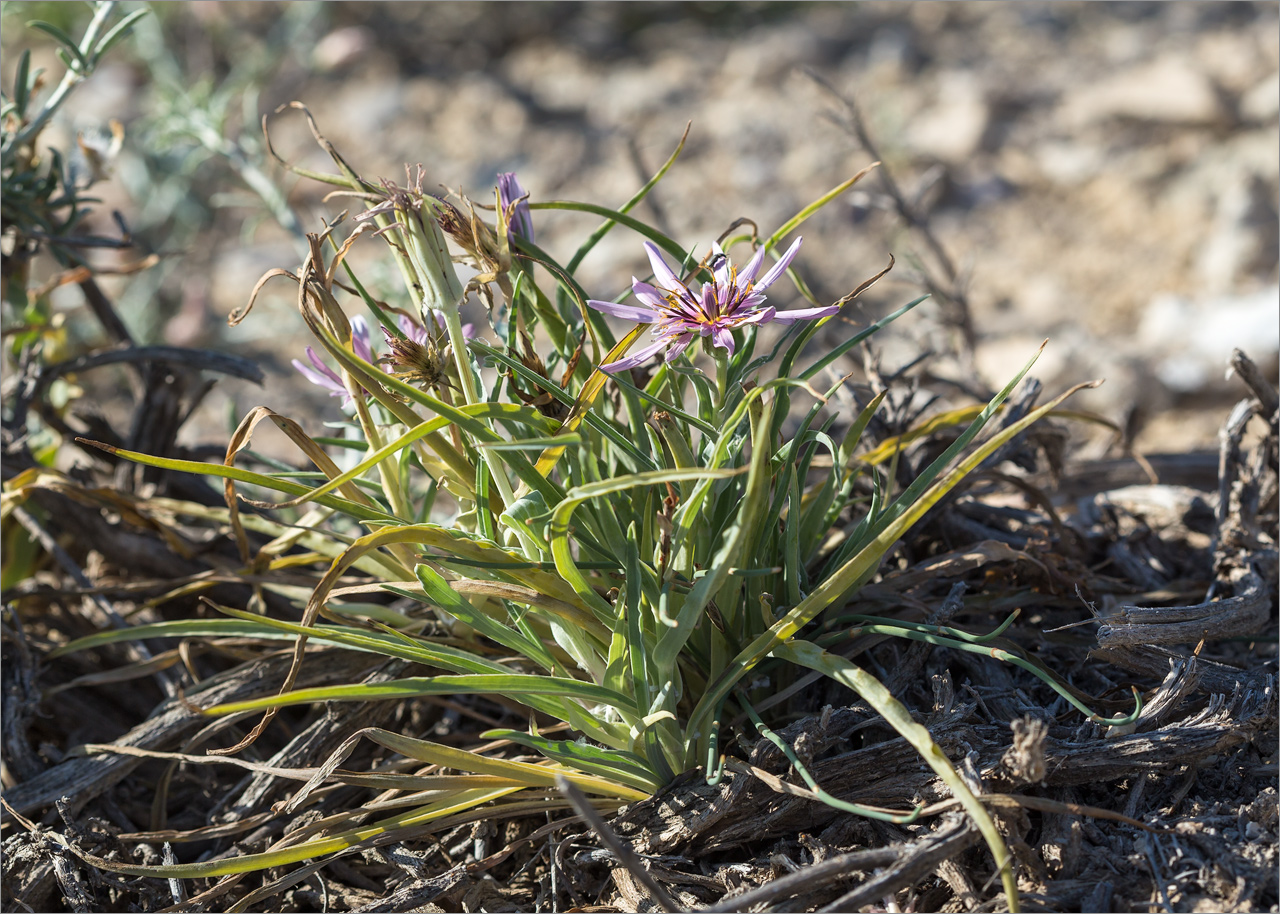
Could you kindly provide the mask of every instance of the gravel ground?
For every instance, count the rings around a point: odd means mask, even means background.
[[[891,251],[900,264],[850,318],[876,317],[920,293],[926,276],[946,278],[936,258],[889,204],[882,181],[887,170],[929,224],[957,271],[975,332],[972,362],[949,357],[961,350],[947,304],[929,304],[880,339],[890,368],[931,347],[936,375],[998,386],[1048,337],[1050,344],[1036,370],[1051,391],[1094,376],[1109,381],[1084,404],[1128,425],[1140,450],[1163,453],[1211,445],[1225,410],[1239,392],[1224,379],[1225,360],[1238,345],[1274,376],[1278,349],[1277,195],[1280,190],[1280,43],[1276,3],[871,3],[854,4],[489,3],[169,4],[160,9],[165,44],[176,52],[173,73],[156,68],[157,24],[147,25],[133,48],[158,77],[124,55],[80,91],[66,121],[82,128],[120,116],[137,142],[156,135],[157,112],[179,82],[198,100],[200,78],[262,83],[243,116],[230,104],[226,135],[284,101],[304,100],[337,147],[367,176],[400,177],[405,163],[424,163],[431,181],[488,200],[496,172],[515,169],[534,198],[621,204],[673,149],[687,121],[693,124],[685,154],[639,212],[688,245],[705,245],[741,216],[768,230],[873,160],[841,121],[841,103],[807,71],[859,106],[885,168],[806,224],[801,267],[819,297],[833,300],[882,267]],[[260,220],[261,208],[219,160],[191,154],[183,161],[192,198],[207,204],[204,220],[159,206],[155,170],[131,143],[106,200],[139,222],[138,235],[157,250],[185,250],[142,295],[121,291],[126,316],[172,342],[225,346],[260,355],[279,379],[303,343],[285,288],[266,318],[227,332],[219,318],[241,303],[262,271],[298,260],[289,237]],[[590,294],[610,298],[644,265],[636,237],[614,231],[585,262],[580,275]],[[575,213],[541,213],[537,227],[543,247],[564,258],[596,221]],[[276,147],[293,161],[325,166],[299,116],[274,121]],[[291,201],[310,230],[341,204],[320,205],[321,188],[285,176]],[[319,408],[325,400],[289,377],[288,397]],[[258,391],[230,389],[243,409],[263,400]]]

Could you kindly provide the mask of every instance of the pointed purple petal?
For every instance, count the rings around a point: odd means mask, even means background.
[[[782,257],[761,279],[754,287],[758,290],[764,290],[774,283],[785,271],[798,252],[802,242],[803,237],[798,237]]]
[[[775,319],[776,309],[771,306],[770,306],[751,312],[737,322],[738,325],[767,323]]]
[[[317,370],[330,376],[334,376],[332,371],[317,354],[313,347],[309,346],[304,348],[308,359]]]
[[[405,337],[414,342],[421,344],[425,344],[427,335],[427,331],[425,327],[417,321],[406,315],[400,315],[398,319],[398,325]]]
[[[328,379],[319,374],[296,359],[291,359],[292,366],[310,382],[319,386],[325,386]]]
[[[290,364],[309,381],[315,385],[329,390],[331,396],[343,395],[347,394],[345,387],[331,379],[327,376],[309,368],[295,358]]]
[[[350,320],[352,331],[352,343],[354,353],[365,361],[372,363],[374,359],[370,339],[370,329],[366,320],[361,316],[355,316]]]
[[[644,323],[654,323],[660,319],[661,315],[650,309],[606,301],[588,300],[587,305],[598,311],[627,320]]]
[[[527,193],[514,172],[498,173],[497,182],[503,205],[507,206]]]
[[[714,283],[709,283],[702,286],[700,294],[702,312],[713,319],[718,316],[723,315],[725,300],[724,290]]]
[[[712,243],[712,249],[713,255],[711,263],[719,263],[714,272],[715,282],[717,286],[723,289],[729,285],[731,274],[731,265],[729,260],[725,254],[719,243]]]
[[[662,310],[667,303],[661,291],[648,283],[639,280],[633,277],[632,282],[633,293],[637,299],[654,310]]]
[[[342,376],[329,366],[316,352],[312,347],[308,346],[305,350],[307,356],[318,372],[330,381],[338,389],[345,390],[345,384]]]
[[[669,363],[678,357],[690,344],[693,338],[693,334],[685,334],[675,341],[668,350],[665,359]]]
[[[759,270],[766,252],[764,246],[761,246],[755,253],[745,268],[738,273],[737,278],[737,286],[741,288],[752,282]]]
[[[659,286],[673,291],[680,290],[684,288],[679,278],[666,263],[656,245],[646,240],[644,245]]]
[[[611,363],[599,365],[600,370],[610,374],[636,367],[643,363],[660,351],[667,345],[666,340],[660,340],[631,355]]]
[[[500,173],[497,178],[500,203],[504,210],[511,210],[509,232],[533,242],[534,238],[531,212],[526,198],[528,193],[518,180],[514,172]],[[515,206],[511,209],[513,202]]]
[[[738,296],[738,290],[735,283],[716,284],[716,314],[727,315],[739,309],[735,302]]]
[[[836,306],[828,306],[820,308],[777,311],[773,318],[774,322],[788,325],[798,320],[810,320],[822,318],[838,313],[840,308]]]
[[[735,343],[732,332],[729,328],[717,326],[713,332],[713,341],[716,346],[727,350],[730,355],[734,354],[735,348]]]

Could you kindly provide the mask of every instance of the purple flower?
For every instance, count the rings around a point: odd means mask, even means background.
[[[508,237],[519,236],[531,242],[535,239],[530,208],[527,201],[528,193],[522,186],[513,172],[499,174],[497,178],[499,201],[503,211],[503,219],[509,219]]]
[[[352,397],[346,386],[343,377],[324,362],[311,346],[304,350],[314,369],[308,367],[298,360],[294,359],[290,363],[313,384],[329,390],[331,396],[342,396],[344,406],[352,401]],[[352,341],[354,353],[365,361],[372,364],[374,360],[370,339],[370,329],[364,318],[360,316],[351,317]]]
[[[632,288],[635,296],[645,307],[590,300],[586,303],[596,310],[632,321],[655,324],[652,332],[655,342],[626,358],[599,366],[601,370],[612,373],[638,366],[660,351],[666,348],[666,361],[672,361],[689,346],[695,336],[711,337],[714,345],[733,353],[735,348],[732,331],[744,325],[774,322],[789,324],[799,320],[817,319],[838,313],[839,305],[779,312],[771,306],[761,307],[766,298],[764,291],[782,275],[798,251],[803,238],[797,238],[783,256],[759,281],[754,280],[763,262],[765,250],[762,246],[740,273],[730,262],[718,244],[712,245],[713,255],[709,265],[714,278],[695,292],[682,282],[663,259],[655,244],[644,242],[655,277],[654,285],[632,278]]]
[[[428,336],[427,327],[410,317],[402,314],[398,317],[397,324],[406,338],[418,344],[425,344]],[[444,320],[443,315],[438,309],[428,309],[439,329],[444,330]],[[384,326],[383,332],[390,340],[391,334]]]

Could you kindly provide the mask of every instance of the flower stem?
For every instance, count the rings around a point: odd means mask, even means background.
[[[22,146],[33,142],[45,125],[66,100],[73,89],[90,75],[96,62],[91,59],[89,67],[83,69],[76,65],[69,66],[62,80],[40,110],[22,130],[13,137],[3,151],[3,165],[9,166]],[[111,0],[96,5],[93,17],[77,47],[85,58],[92,58],[94,46],[101,30],[110,17],[116,5],[115,0]]]
[[[451,306],[441,309],[453,352],[466,406],[479,402],[480,396],[476,385],[460,317],[460,301]],[[496,452],[481,448],[480,453],[489,470],[490,477],[496,486],[505,508],[509,509],[515,502],[516,498],[500,456]],[[516,529],[517,534],[527,556],[536,559],[540,557],[540,551],[535,543],[527,540],[527,535]]]
[[[729,357],[727,350],[717,347],[711,347],[716,363],[718,399],[717,407],[722,417],[726,409],[726,402],[728,389]]]

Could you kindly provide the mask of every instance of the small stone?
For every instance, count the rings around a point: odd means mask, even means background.
[[[1079,126],[1115,118],[1174,124],[1204,124],[1216,122],[1223,117],[1222,105],[1211,81],[1188,61],[1175,56],[1169,56],[1124,71],[1083,88],[1067,102],[1066,117]]]
[[[1241,98],[1239,108],[1241,116],[1248,121],[1265,123],[1276,118],[1280,113],[1280,74],[1272,73],[1246,92]]]
[[[1035,151],[1035,160],[1042,174],[1056,183],[1067,185],[1076,185],[1093,178],[1103,169],[1107,162],[1105,150],[1101,146],[1066,140],[1053,140],[1041,144]]]
[[[937,102],[916,117],[907,131],[906,137],[909,144],[919,152],[945,161],[959,163],[973,156],[979,149],[990,118],[989,107],[978,82],[969,74],[956,72],[940,75]]]
[[[1166,294],[1153,297],[1144,314],[1137,335],[1144,347],[1163,354],[1155,367],[1156,375],[1171,390],[1182,393],[1195,392],[1220,376],[1233,348],[1247,339],[1251,358],[1264,361],[1273,360],[1280,349],[1280,333],[1275,317],[1280,297],[1280,289],[1272,287],[1253,294],[1196,300]]]
[[[375,47],[376,39],[372,30],[362,26],[348,26],[330,32],[318,41],[312,50],[312,61],[318,72],[325,73],[343,69],[365,57]]]

